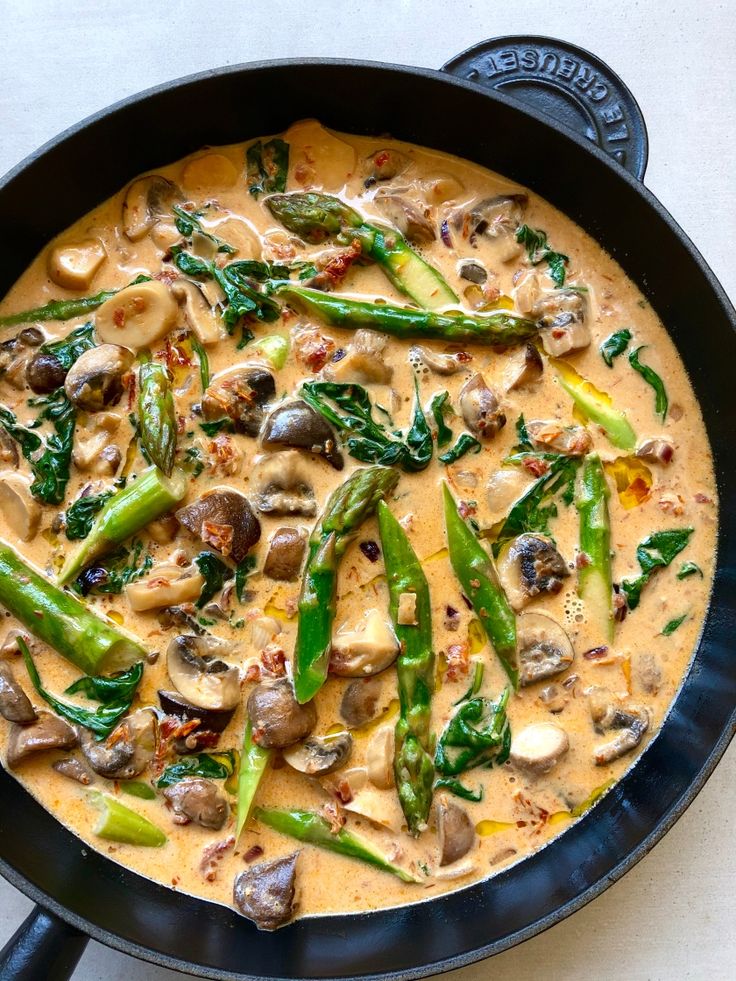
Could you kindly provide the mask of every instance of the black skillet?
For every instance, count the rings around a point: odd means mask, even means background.
[[[86,120],[28,158],[0,182],[0,295],[5,292],[48,240],[140,172],[170,162],[206,144],[225,144],[280,130],[301,117],[316,116],[330,127],[357,133],[391,135],[472,159],[534,189],[601,241],[645,293],[675,340],[699,399],[714,452],[721,508],[717,569],[712,602],[693,664],[663,727],[631,772],[583,819],[540,852],[492,879],[418,905],[369,914],[304,919],[272,935],[261,934],[230,910],[177,893],[139,877],[84,846],[3,772],[0,776],[0,872],[38,905],[0,955],[0,980],[53,981],[71,976],[88,936],[150,962],[212,978],[414,978],[463,966],[516,944],[558,922],[602,892],[647,853],[693,800],[723,753],[736,728],[736,672],[732,664],[736,619],[736,476],[734,472],[736,316],[718,281],[680,228],[641,183],[647,158],[646,134],[639,108],[619,78],[594,57],[563,42],[516,36],[483,43],[449,62],[442,72],[364,62],[324,60],[266,62],[208,72],[150,90]]]

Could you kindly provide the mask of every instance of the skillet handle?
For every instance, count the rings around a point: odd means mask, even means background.
[[[85,948],[89,938],[56,916],[37,905],[0,952],[0,981],[69,981]]]
[[[643,180],[648,158],[648,136],[642,112],[631,91],[617,74],[596,56],[566,41],[537,36],[508,36],[486,40],[468,49],[444,64],[441,70],[503,94],[549,117],[558,126],[569,129],[593,142],[639,180]]]

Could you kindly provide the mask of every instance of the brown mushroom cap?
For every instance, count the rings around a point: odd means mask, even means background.
[[[346,731],[333,736],[311,737],[295,745],[284,750],[283,757],[289,765],[300,772],[312,776],[329,774],[343,766],[351,756],[353,745],[353,737]]]
[[[298,851],[287,856],[254,865],[240,873],[235,877],[233,895],[235,906],[241,914],[255,923],[259,930],[272,931],[287,923],[292,918],[295,890],[296,863],[299,855]]]
[[[241,494],[226,488],[212,490],[202,495],[199,499],[177,511],[176,519],[188,530],[201,538],[204,543],[215,549],[236,563],[242,562],[251,548],[260,538],[261,531],[260,524],[247,499]]]
[[[96,412],[106,407],[113,405],[121,398],[123,391],[123,377],[133,362],[133,353],[126,348],[115,344],[102,344],[83,353],[75,362],[69,370],[64,381],[64,387],[68,398],[77,407],[90,412]]]
[[[223,656],[230,651],[230,646],[225,642],[211,635],[178,635],[170,641],[167,651],[167,669],[172,682],[178,691],[195,707],[220,711],[232,711],[240,703],[240,673],[238,667],[223,660]]]
[[[22,724],[29,724],[35,721],[37,717],[36,713],[28,697],[16,679],[8,662],[0,661],[0,713],[7,721]]]
[[[275,531],[270,541],[267,555],[264,564],[263,573],[270,578],[279,581],[293,581],[298,577],[304,556],[306,545],[306,536],[296,528],[290,527],[282,527]]]
[[[211,421],[229,418],[233,423],[234,431],[251,436],[257,436],[264,418],[264,407],[276,394],[275,380],[271,372],[261,365],[246,365],[215,379],[205,392],[202,401],[202,412],[205,419]]]
[[[220,734],[227,727],[235,711],[235,706],[225,709],[204,708],[198,706],[186,699],[179,693],[174,691],[160,690],[158,694],[160,704],[163,711],[184,721],[199,720],[201,729]]]
[[[558,622],[543,614],[535,613],[526,613],[517,617],[517,638],[520,684],[524,687],[563,672],[573,663],[574,649],[568,635]]]
[[[212,780],[196,777],[188,777],[163,790],[164,798],[169,801],[175,814],[206,828],[217,830],[221,829],[227,821],[230,813],[229,801]]]
[[[436,808],[437,822],[437,829],[440,847],[440,865],[444,866],[454,863],[466,855],[473,846],[475,839],[475,829],[473,823],[464,808],[448,799],[444,794],[437,798]]]
[[[148,765],[152,759],[156,748],[156,718],[150,709],[140,709],[125,718],[104,742],[97,741],[88,730],[79,728],[80,749],[94,772],[102,776],[113,779],[131,779],[141,773]]]
[[[14,768],[36,753],[54,749],[69,749],[76,745],[77,737],[72,727],[63,720],[48,712],[40,712],[36,721],[28,725],[11,724],[7,746],[6,757],[8,767]]]
[[[498,399],[492,390],[487,386],[483,377],[480,373],[476,373],[465,384],[461,390],[459,398],[462,415],[468,429],[478,438],[482,440],[491,440],[506,423],[506,415],[500,407]]]
[[[380,677],[376,676],[357,679],[349,684],[344,691],[340,706],[340,715],[347,725],[353,728],[362,726],[378,717],[382,710],[381,699],[383,688],[383,683]]]
[[[295,698],[291,683],[288,678],[282,678],[275,682],[258,684],[251,692],[247,704],[248,716],[252,725],[254,742],[264,748],[285,748],[303,739],[310,734],[317,721],[317,713],[313,701],[300,705]]]
[[[277,407],[267,418],[261,438],[263,447],[269,449],[279,449],[283,447],[292,447],[323,455],[336,470],[342,470],[344,465],[343,457],[337,448],[337,441],[334,433],[329,425],[319,413],[302,400],[292,400]]]
[[[64,385],[67,372],[56,355],[49,352],[39,351],[29,361],[26,368],[26,381],[35,394],[47,394],[54,391]]]

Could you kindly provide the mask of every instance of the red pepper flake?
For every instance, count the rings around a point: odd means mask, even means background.
[[[249,863],[260,857],[264,854],[264,848],[257,844],[250,847],[243,855],[243,862]]]
[[[339,800],[344,804],[350,803],[353,799],[353,794],[349,782],[344,778],[340,778],[340,779],[335,786],[334,791]]]
[[[445,658],[448,668],[447,667],[446,679],[449,681],[457,681],[462,676],[467,675],[469,668],[469,649],[466,643],[448,645]]]
[[[259,665],[255,664],[249,664],[246,670],[245,679],[246,683],[259,682],[261,677],[261,669]]]
[[[575,567],[578,569],[586,568],[591,564],[591,560],[587,553],[583,552],[577,552],[575,559]]]
[[[703,503],[708,503],[708,504],[712,503],[712,499],[704,493],[700,492],[694,495],[694,500],[698,503],[705,504]]]
[[[587,660],[594,661],[603,659],[607,655],[609,648],[604,645],[584,651],[582,657]]]
[[[283,677],[285,674],[285,666],[286,656],[284,650],[274,644],[270,644],[261,651],[260,657],[265,670],[275,677]]]
[[[548,461],[546,460],[533,457],[525,457],[522,462],[522,466],[535,477],[539,477],[548,472],[550,465]]]

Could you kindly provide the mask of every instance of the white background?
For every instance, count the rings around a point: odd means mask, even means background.
[[[0,172],[4,172],[49,138],[90,113],[148,86],[207,68],[265,58],[309,56],[348,56],[435,67],[481,39],[507,34],[543,34],[565,38],[595,52],[621,74],[641,104],[649,130],[651,154],[646,182],[692,237],[732,298],[736,298],[736,82],[733,74],[736,34],[736,3],[689,0],[529,0],[470,2],[459,0],[343,0],[272,0],[268,2],[185,0],[164,3],[117,0],[0,0]],[[646,860],[591,905],[543,935],[488,962],[456,972],[456,981],[565,979],[569,981],[645,981],[736,978],[736,847],[734,843],[736,800],[736,752],[733,747],[689,812]],[[146,965],[92,943],[75,974],[76,981],[172,981],[182,975]],[[30,909],[30,902],[0,879],[0,944],[10,935]]]

